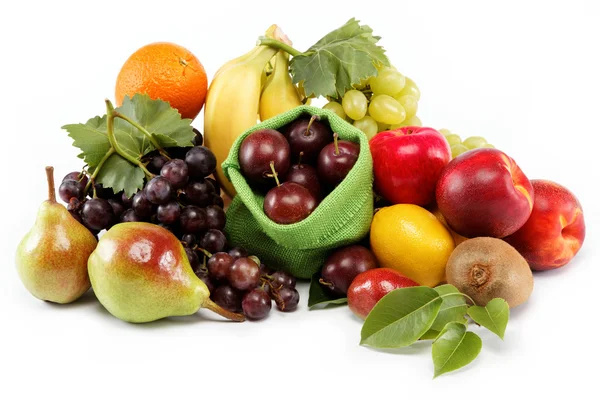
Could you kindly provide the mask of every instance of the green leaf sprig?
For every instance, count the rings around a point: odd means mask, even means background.
[[[86,193],[92,183],[99,183],[108,188],[112,188],[115,193],[122,191],[129,197],[143,187],[145,178],[149,179],[154,176],[146,168],[141,158],[153,151],[157,151],[168,159],[168,155],[164,149],[170,147],[191,147],[194,135],[190,119],[182,119],[180,114],[167,103],[161,100],[153,100],[148,95],[137,94],[132,97],[125,97],[122,106],[115,109],[109,100],[105,100],[106,114],[101,117],[97,116],[88,120],[85,124],[70,124],[62,126],[73,140],[73,145],[81,150],[79,157],[85,161],[90,178],[86,187]]]
[[[320,271],[314,274],[311,279],[309,291],[309,295],[308,304],[309,309],[313,309],[317,307],[317,306],[324,307],[332,305],[341,305],[347,303],[347,298],[343,297],[335,296],[324,287],[319,281],[321,277]]]
[[[509,306],[505,300],[497,298],[492,300],[484,307],[467,304],[466,299],[473,301],[452,285],[443,285],[433,289],[426,287],[412,287],[393,290],[380,300],[366,318],[361,331],[361,345],[383,349],[396,348],[408,346],[419,340],[433,340],[432,349],[432,357],[434,365],[434,378],[442,374],[464,367],[473,361],[480,352],[483,343],[477,334],[467,331],[468,325],[467,315],[475,322],[503,338],[509,318]]]
[[[358,20],[353,18],[341,27],[329,33],[303,53],[280,41],[265,37],[260,37],[257,44],[270,46],[285,51],[291,55],[290,70],[294,83],[302,82],[306,97],[317,97],[322,96],[337,99],[341,99],[346,91],[351,89],[366,78],[377,75],[376,65],[382,65],[389,66],[389,61],[383,48],[376,43],[381,39],[377,36],[373,36],[373,31],[368,25],[361,25]]]

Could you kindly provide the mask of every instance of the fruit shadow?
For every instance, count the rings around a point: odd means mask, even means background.
[[[88,307],[93,304],[98,302],[98,301],[93,291],[90,289],[74,302],[66,304],[61,304],[48,301],[45,301],[45,304],[50,307],[60,310],[76,309],[77,308]]]

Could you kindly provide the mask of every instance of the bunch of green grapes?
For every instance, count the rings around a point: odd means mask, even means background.
[[[404,126],[422,126],[421,120],[416,116],[418,108],[418,102],[420,98],[420,91],[414,81],[400,73],[393,67],[383,67],[378,70],[378,75],[367,79],[353,89],[346,92],[343,97],[341,102],[331,101],[322,108],[328,109],[349,122],[366,134],[369,139],[379,132]]]
[[[446,140],[450,146],[453,158],[455,158],[461,154],[473,149],[482,148],[495,148],[492,144],[488,143],[486,139],[480,136],[473,136],[469,137],[464,140],[457,134],[453,133],[447,129],[440,129],[439,132],[443,134]]]

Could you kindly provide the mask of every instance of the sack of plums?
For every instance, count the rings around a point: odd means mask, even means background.
[[[367,138],[364,133],[330,111],[310,106],[301,106],[256,125],[239,136],[222,165],[225,176],[231,181],[237,193],[227,211],[227,220],[225,231],[230,241],[256,255],[270,268],[288,272],[299,278],[309,278],[320,269],[329,253],[334,249],[360,241],[368,234],[373,214],[372,161]],[[326,182],[322,190],[322,196],[307,216],[297,222],[278,223],[264,211],[271,211],[264,204],[266,195],[269,201],[269,191],[278,186],[273,175],[265,172],[263,177],[273,180],[270,185],[258,184],[244,175],[244,168],[240,165],[241,157],[240,151],[246,138],[259,130],[272,129],[284,134],[289,131],[292,123],[301,120],[304,124],[301,129],[307,129],[311,119],[330,128],[329,135],[338,137],[335,141],[331,139],[329,144],[339,152],[337,145],[356,148],[350,142],[358,145],[356,161],[347,174],[339,183],[333,185]],[[289,167],[304,162],[301,155],[291,153]],[[285,183],[286,174],[277,173],[280,183]],[[317,157],[313,153],[313,166],[316,170]],[[335,173],[335,167],[331,169],[324,174]],[[322,171],[319,167],[319,177]]]

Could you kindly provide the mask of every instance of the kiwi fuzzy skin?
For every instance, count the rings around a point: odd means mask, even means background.
[[[533,288],[533,274],[526,260],[512,246],[500,239],[485,237],[480,237],[467,240],[457,246],[451,255],[447,263],[446,270],[447,281],[459,290],[472,298],[477,305],[484,306],[494,298],[502,298],[506,300],[511,308],[524,303],[531,295]]]

